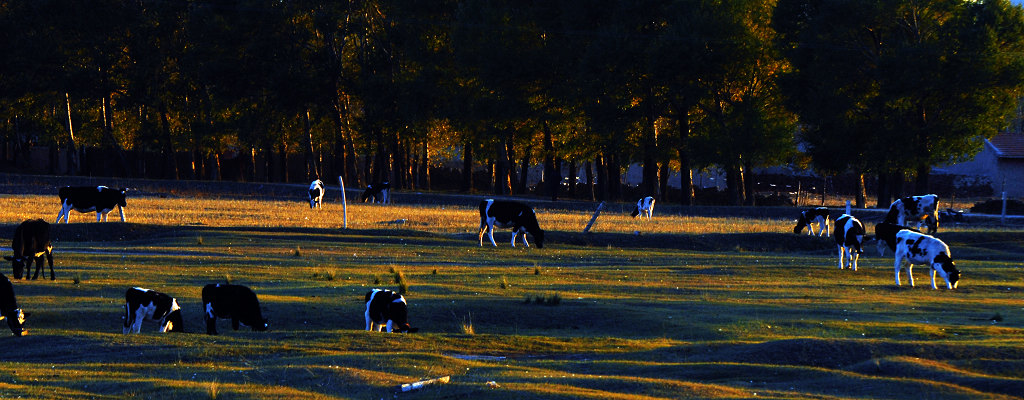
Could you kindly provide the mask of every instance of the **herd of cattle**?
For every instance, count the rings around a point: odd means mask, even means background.
[[[904,263],[911,286],[915,284],[910,270],[914,264],[925,264],[929,266],[933,289],[937,288],[935,281],[936,273],[944,279],[949,290],[956,288],[960,277],[946,244],[932,235],[938,230],[937,195],[904,197],[893,202],[883,222],[876,224],[874,238],[881,256],[887,247],[895,253],[895,282],[900,285],[900,272]],[[244,324],[256,331],[265,331],[269,328],[268,320],[263,317],[256,294],[249,287],[229,284],[207,284],[202,290],[203,313],[207,334],[217,335],[216,322],[217,318],[230,319],[235,330]],[[480,202],[479,243],[483,247],[483,237],[487,233],[492,246],[498,246],[493,237],[495,226],[512,229],[512,247],[521,234],[524,246],[530,247],[525,234],[531,234],[538,248],[543,248],[544,232],[539,226],[534,209],[518,201],[486,199]],[[144,320],[157,322],[160,332],[184,332],[181,309],[174,297],[152,290],[135,287],[125,293],[123,333],[138,333]],[[11,262],[15,279],[29,279],[32,262],[37,265],[32,279],[37,279],[43,267],[43,256],[49,263],[51,280],[55,280],[48,222],[39,219],[25,221],[17,227],[12,242],[13,256],[3,257]],[[95,187],[64,187],[59,190],[61,209],[56,222],[68,221],[69,211],[96,212],[98,221],[106,221],[106,215],[116,207],[119,211],[121,220],[125,222],[126,191],[99,186]],[[389,290],[374,289],[364,295],[366,330],[394,332],[417,332],[408,322],[408,306],[404,296]],[[857,270],[857,260],[863,252],[863,243],[871,238],[866,236],[863,223],[851,215],[844,214],[834,220],[834,236],[839,252],[839,268]],[[27,314],[18,307],[11,281],[0,273],[0,319],[6,319],[15,337],[26,334],[23,326]],[[808,235],[829,236],[830,215],[828,208],[821,207],[801,211],[794,232],[798,234],[806,227]],[[389,202],[389,183],[384,182],[368,186],[361,201]],[[639,200],[631,213],[633,217],[652,218],[655,199],[648,196]],[[321,180],[311,182],[308,192],[311,208],[321,208],[325,189]],[[915,221],[928,227],[928,235],[905,225]],[[817,234],[811,225],[818,225]]]

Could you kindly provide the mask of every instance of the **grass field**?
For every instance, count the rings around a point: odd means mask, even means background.
[[[499,248],[477,246],[475,207],[451,205],[350,205],[348,229],[341,229],[341,206],[328,197],[323,210],[312,210],[300,199],[242,199],[191,195],[183,196],[138,195],[129,199],[128,222],[94,223],[95,215],[72,213],[72,224],[51,225],[58,279],[14,282],[21,307],[31,314],[26,337],[0,336],[0,398],[123,399],[128,398],[271,399],[283,398],[398,399],[455,398],[544,399],[773,398],[797,399],[1018,398],[1024,391],[1024,235],[1020,227],[962,225],[940,231],[964,274],[958,290],[931,290],[926,268],[916,268],[916,287],[894,287],[892,256],[879,257],[871,243],[858,271],[838,270],[832,239],[792,235],[792,220],[766,218],[656,216],[649,224],[618,213],[602,214],[590,235],[580,233],[591,212],[537,208],[548,237],[544,249],[508,246],[509,232],[495,234]],[[220,336],[204,335],[199,292],[204,284],[227,281],[252,287],[272,324],[269,332],[232,331],[228,320],[219,321]],[[185,313],[186,334],[158,334],[153,323],[144,323],[142,335],[121,335],[124,291],[131,286],[149,287],[176,296]],[[364,332],[362,294],[374,287],[397,289],[397,273],[407,282],[411,324],[422,331],[407,335]],[[27,218],[56,219],[56,197],[46,189],[37,194],[4,194],[0,224],[7,241],[17,223]],[[451,383],[402,394],[398,384],[451,375]]]

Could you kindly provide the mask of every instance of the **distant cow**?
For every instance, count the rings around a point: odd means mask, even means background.
[[[647,196],[639,200],[630,215],[635,218],[640,217],[646,216],[650,221],[653,213],[653,208],[655,203],[655,199],[651,196]]]
[[[27,280],[34,260],[36,266],[35,275],[30,279],[37,279],[43,267],[43,256],[45,255],[51,271],[51,280],[55,280],[52,252],[52,247],[49,236],[49,224],[41,219],[25,220],[16,229],[12,243],[13,257],[7,256],[3,258],[12,262],[13,272],[15,279],[21,279],[23,274]],[[43,275],[45,280],[45,269]]]
[[[62,207],[56,222],[59,223],[62,219],[69,224],[69,213],[72,209],[79,212],[96,212],[98,222],[107,220],[107,214],[116,207],[119,211],[121,222],[125,222],[126,220],[123,208],[126,207],[126,190],[112,189],[105,186],[89,187],[76,187],[68,186],[60,189],[58,194]]]
[[[362,194],[361,201],[364,203],[368,201],[375,203],[388,204],[390,200],[389,193],[390,195],[390,185],[388,180],[380,183],[368,185]]]
[[[929,195],[905,197],[895,200],[892,204],[883,222],[901,225],[907,225],[912,222],[916,222],[919,230],[924,223],[928,228],[927,234],[936,234],[939,225],[938,212],[939,203],[937,195],[929,194]]]
[[[318,179],[312,182],[309,187],[308,192],[310,203],[310,208],[322,208],[322,201],[325,191],[323,182]]]
[[[253,331],[266,331],[268,327],[268,320],[263,318],[257,296],[252,290],[245,286],[228,284],[207,284],[202,290],[202,299],[204,311],[204,318],[207,328],[207,334],[217,335],[216,324],[216,318],[231,318],[233,330],[239,330],[239,323],[251,327]]]
[[[481,202],[479,207],[480,217],[479,238],[481,247],[484,234],[488,233],[492,245],[497,246],[493,236],[495,225],[506,228],[511,227],[513,234],[511,243],[514,248],[516,237],[521,233],[524,244],[529,247],[526,237],[527,232],[533,235],[538,248],[543,248],[544,231],[540,229],[534,210],[521,202],[501,200],[487,199]]]
[[[838,248],[839,258],[839,269],[843,269],[848,265],[853,271],[857,271],[857,263],[859,255],[863,253],[862,246],[865,234],[865,229],[862,223],[857,219],[850,215],[844,214],[835,220],[834,237]]]
[[[947,288],[951,290],[956,288],[960,279],[960,271],[956,268],[947,245],[935,237],[908,230],[901,230],[896,234],[897,240],[895,255],[895,280],[897,287],[901,284],[899,275],[903,260],[907,262],[906,269],[910,286],[915,286],[911,270],[914,264],[924,264],[929,265],[932,289],[937,289],[935,278],[937,272],[946,282]]]
[[[123,329],[123,334],[134,333],[139,333],[143,320],[158,322],[159,326],[159,332],[184,332],[182,315],[178,304],[175,298],[156,291],[136,287],[127,290],[125,297],[125,311]]]
[[[808,235],[813,235],[814,233],[811,224],[817,224],[819,228],[818,231],[817,236],[829,236],[829,210],[825,207],[819,207],[802,211],[801,211],[794,229],[794,233],[799,234],[806,226],[808,230]]]
[[[411,328],[408,319],[408,304],[403,296],[390,290],[373,289],[373,290],[365,294],[366,310],[364,314],[366,323],[366,330],[379,332],[385,327],[387,332],[406,332],[410,333],[417,332],[419,328]]]
[[[0,319],[6,319],[9,326],[14,336],[24,336],[26,332],[23,327],[27,314],[22,311],[18,306],[11,281],[0,272]]]
[[[920,233],[918,230],[905,226],[889,223],[882,222],[875,225],[875,238],[877,241],[877,247],[880,256],[884,256],[886,247],[895,253],[897,241],[897,233],[902,230],[908,230]]]

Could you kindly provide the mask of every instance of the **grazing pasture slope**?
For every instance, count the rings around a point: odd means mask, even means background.
[[[864,254],[855,271],[836,269],[834,238],[792,234],[792,219],[682,217],[663,212],[658,219],[638,221],[625,212],[603,214],[587,236],[580,233],[591,212],[559,210],[556,205],[531,201],[547,233],[544,249],[478,246],[479,211],[473,206],[349,204],[349,230],[341,230],[341,199],[326,198],[320,210],[294,206],[308,196],[302,184],[292,197],[252,199],[141,194],[130,199],[138,216],[129,223],[73,222],[51,230],[62,278],[13,283],[20,307],[30,314],[27,337],[1,336],[0,397],[59,398],[397,398],[601,399],[712,398],[941,398],[946,399],[1015,398],[1024,392],[1024,274],[1024,243],[1021,228],[950,226],[937,236],[955,250],[962,281],[954,291],[894,286],[892,255]],[[201,290],[205,284],[229,282],[253,288],[270,331],[225,330],[219,336],[205,335]],[[148,327],[135,336],[121,333],[125,289],[136,285],[175,295],[180,307],[186,334],[161,334]],[[365,293],[374,288],[398,289],[398,279],[407,284],[408,311],[420,331],[412,335],[365,332]],[[5,201],[24,212],[0,214],[7,239],[22,220],[51,216],[56,187],[40,187],[36,194],[3,194]],[[451,383],[395,395],[398,384],[451,375]],[[875,220],[859,217],[872,233]]]

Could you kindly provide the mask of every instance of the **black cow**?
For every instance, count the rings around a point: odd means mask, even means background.
[[[75,187],[67,186],[59,190],[59,196],[62,207],[58,215],[56,223],[59,223],[62,219],[69,224],[69,213],[72,209],[79,212],[97,212],[97,222],[108,220],[106,215],[116,207],[119,211],[121,222],[125,222],[126,220],[123,208],[126,207],[126,191],[121,189],[112,189],[105,186],[89,187]]]
[[[216,318],[231,318],[233,330],[238,330],[240,323],[250,327],[255,331],[266,331],[268,327],[268,320],[263,318],[257,296],[252,290],[245,286],[228,284],[207,284],[202,290],[202,299],[204,311],[204,318],[207,328],[207,334],[217,335],[216,324]]]
[[[368,200],[374,203],[388,204],[390,200],[390,185],[388,180],[380,183],[368,185],[362,195],[361,200],[364,204]]]
[[[11,281],[0,272],[0,319],[6,318],[9,326],[15,336],[24,336],[27,332],[24,330],[23,325],[27,316],[18,306]]]
[[[533,235],[538,248],[543,248],[544,231],[540,229],[534,210],[530,207],[520,202],[502,200],[486,199],[481,202],[479,207],[480,215],[480,224],[479,233],[480,247],[483,243],[482,240],[485,233],[488,233],[492,245],[497,246],[493,237],[494,225],[507,228],[511,226],[513,234],[511,243],[514,248],[517,235],[522,234],[523,243],[529,247],[526,237],[527,232]]]
[[[321,180],[317,179],[312,182],[309,187],[308,192],[310,203],[310,208],[322,208],[322,201],[325,191],[324,184]]]
[[[146,320],[159,322],[159,332],[184,332],[182,315],[176,299],[166,294],[151,290],[136,287],[127,290],[125,297],[125,311],[123,329],[124,334],[140,332],[142,321]]]
[[[884,256],[886,247],[895,252],[897,243],[897,233],[902,230],[908,230],[920,233],[918,230],[909,227],[891,223],[882,222],[875,225],[875,238],[877,241],[877,247],[880,256]]]
[[[405,299],[402,295],[390,290],[373,289],[373,290],[365,294],[366,310],[364,314],[366,322],[366,330],[379,332],[385,327],[387,332],[404,332],[413,333],[418,331],[418,328],[411,328],[408,319],[408,305]]]
[[[794,233],[799,234],[806,226],[808,230],[808,235],[814,235],[814,231],[810,224],[818,224],[819,228],[817,236],[829,236],[829,210],[825,207],[819,207],[801,211],[801,212],[794,229]]]
[[[26,279],[31,272],[31,267],[33,260],[36,265],[35,275],[30,279],[37,279],[43,266],[43,256],[45,255],[51,271],[51,280],[55,280],[52,252],[52,247],[49,236],[49,224],[41,219],[36,219],[25,221],[17,227],[12,242],[13,257],[5,256],[6,260],[12,261],[13,271],[15,279],[22,279],[23,272]],[[27,264],[29,270],[25,270]],[[45,280],[45,269],[43,275]]]
[[[857,219],[850,215],[844,214],[835,220],[834,238],[838,247],[839,259],[839,269],[844,269],[848,264],[854,272],[857,270],[857,263],[859,255],[863,253],[862,246],[865,234],[865,229],[862,223]]]

